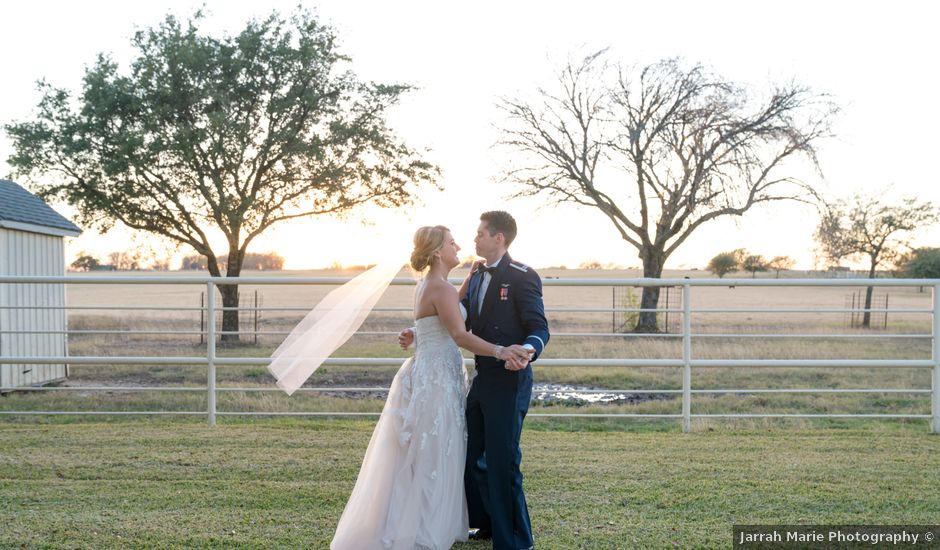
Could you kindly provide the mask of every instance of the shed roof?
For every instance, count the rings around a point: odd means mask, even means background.
[[[42,233],[57,235],[77,236],[81,233],[81,229],[51,208],[48,204],[13,181],[0,179],[0,227]]]

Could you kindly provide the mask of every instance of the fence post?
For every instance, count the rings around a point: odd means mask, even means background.
[[[205,307],[205,293],[201,291],[200,296],[200,323],[199,327],[200,333],[200,345],[204,343],[206,326],[205,323],[205,316],[206,312]]]
[[[932,340],[932,358],[933,362],[932,377],[932,404],[931,408],[932,412],[931,433],[936,434],[940,433],[940,318],[937,317],[940,315],[940,285],[935,285],[931,288],[933,289]]]
[[[850,328],[854,328],[856,325],[856,291],[853,290],[852,295],[852,305],[850,315]]]
[[[665,286],[666,300],[666,305],[665,320],[664,325],[666,333],[669,333],[669,309],[671,309],[670,300],[670,286]]]
[[[208,395],[207,404],[208,425],[213,427],[216,423],[216,367],[215,363],[216,357],[216,319],[215,296],[215,284],[210,280],[207,284],[207,290],[206,294],[207,298],[207,354],[208,366],[207,383]]]
[[[884,328],[886,329],[888,325],[888,311],[889,307],[888,303],[889,295],[886,291],[885,295],[884,306],[885,311],[884,312]]]
[[[616,322],[617,316],[617,311],[615,311],[617,309],[616,286],[611,286],[612,294],[612,310],[613,308],[612,315],[612,324],[611,333],[617,333],[617,326]]]
[[[684,283],[682,291],[683,313],[683,360],[684,364],[683,368],[682,401],[682,414],[683,432],[688,434],[691,430],[691,287],[688,283]]]

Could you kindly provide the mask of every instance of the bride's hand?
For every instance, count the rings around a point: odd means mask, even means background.
[[[483,259],[479,259],[477,260],[476,260],[472,263],[469,275],[471,275],[471,276],[478,271],[481,267],[485,265],[486,261]]]
[[[398,339],[398,343],[403,350],[407,350],[408,347],[413,343],[414,339],[414,333],[411,328],[407,328],[400,332]]]

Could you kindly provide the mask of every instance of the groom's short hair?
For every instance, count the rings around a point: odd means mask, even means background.
[[[491,236],[497,233],[501,233],[504,235],[505,245],[508,248],[515,238],[517,234],[517,227],[516,222],[512,216],[507,212],[503,211],[489,211],[484,213],[480,216],[480,220],[486,223]]]

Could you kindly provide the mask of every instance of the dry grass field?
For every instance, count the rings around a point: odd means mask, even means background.
[[[925,359],[931,356],[930,338],[904,336],[930,334],[930,313],[888,313],[887,327],[877,315],[875,329],[851,328],[847,313],[777,312],[696,312],[692,316],[693,341],[692,357],[712,359]],[[544,295],[553,337],[544,358],[681,358],[680,313],[669,313],[669,335],[584,336],[583,333],[607,333],[624,322],[623,313],[559,311],[571,308],[638,307],[616,296],[611,286],[579,287],[545,285]],[[71,330],[198,331],[201,312],[182,308],[198,308],[205,285],[74,285],[67,288],[69,306],[171,307],[181,309],[117,311],[77,309],[68,313]],[[748,389],[930,388],[930,373],[927,369],[891,368],[695,368],[692,389]],[[930,413],[927,394],[860,393],[854,394],[721,394],[695,394],[692,413]],[[204,393],[56,391],[11,394],[0,400],[1,410],[205,410]],[[692,309],[844,309],[852,293],[865,290],[861,279],[856,287],[692,287]],[[681,388],[681,371],[675,368],[561,367],[536,367],[536,382],[624,390],[673,390]],[[72,334],[69,343],[72,355],[118,356],[203,356],[206,348],[197,334]],[[278,393],[221,392],[218,408],[223,411],[379,411],[382,393],[346,394],[309,392],[288,398]],[[377,307],[403,311],[375,311],[361,330],[381,333],[354,336],[336,355],[344,357],[407,357],[396,345],[394,333],[411,324],[412,286],[391,286]],[[205,368],[197,366],[142,366],[72,365],[67,386],[205,386]],[[287,331],[334,286],[295,285],[241,285],[243,307],[253,307],[257,290],[261,307],[294,307],[300,311],[262,311],[257,323],[260,332]],[[619,412],[677,414],[681,408],[676,394],[633,395],[606,405],[549,401],[534,403],[533,412]],[[315,386],[388,387],[395,367],[322,367],[307,384]],[[267,357],[284,335],[255,335],[252,312],[243,312],[242,344],[219,346],[220,356]],[[272,380],[263,366],[219,368],[219,387],[273,387]],[[879,287],[876,294],[888,293],[889,309],[930,309],[931,293],[917,288]],[[539,270],[543,278],[636,278],[636,271]],[[355,271],[249,272],[244,276],[287,277],[351,277],[356,272]],[[698,278],[710,275],[700,271],[666,272],[668,278]],[[678,291],[670,292],[669,308],[681,308]],[[200,273],[169,273],[183,279]]]

